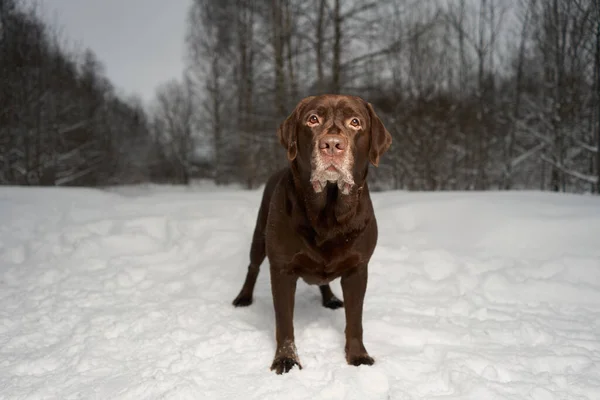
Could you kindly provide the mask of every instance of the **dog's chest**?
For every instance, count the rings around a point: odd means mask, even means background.
[[[341,276],[346,272],[353,268],[357,267],[361,263],[361,258],[359,254],[355,252],[350,252],[346,255],[329,259],[313,255],[310,255],[305,252],[296,253],[289,265],[289,271],[294,274],[300,277],[308,283],[320,285],[325,284]]]

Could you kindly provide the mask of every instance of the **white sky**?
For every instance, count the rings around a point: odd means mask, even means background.
[[[95,52],[99,60],[104,64],[106,73],[117,90],[127,95],[137,93],[147,102],[152,99],[157,85],[173,78],[180,78],[183,70],[184,38],[186,27],[186,15],[190,0],[34,0],[42,5],[42,11],[46,16],[47,20],[62,31],[62,37],[68,39],[70,45],[76,45],[81,48],[89,47]]]

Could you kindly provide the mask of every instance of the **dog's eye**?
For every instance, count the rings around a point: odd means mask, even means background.
[[[310,116],[308,120],[309,124],[313,124],[312,125],[320,123],[319,122],[319,120],[317,116],[313,114],[313,115]]]
[[[360,122],[357,118],[353,118],[350,123],[353,127],[358,127],[360,126]]]

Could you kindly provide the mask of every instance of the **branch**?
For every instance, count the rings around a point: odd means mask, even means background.
[[[60,186],[66,184],[86,175],[90,173],[97,167],[98,163],[93,164],[93,165],[86,169],[76,173],[67,175],[67,176],[60,178],[55,181],[55,186]]]
[[[58,134],[62,135],[68,133],[69,133],[77,129],[84,127],[88,125],[88,121],[80,121],[82,122],[75,123],[70,125],[66,127],[64,127],[58,130]]]
[[[585,174],[575,171],[569,170],[562,165],[542,155],[541,158],[544,161],[552,165],[560,170],[564,173],[569,175],[575,178],[591,184],[598,184],[599,180],[598,176],[594,176]]]
[[[342,14],[339,18],[343,21],[347,18],[353,15],[353,14],[369,10],[379,5],[380,4],[376,1],[374,2],[365,4],[361,6],[357,6],[354,8]]]
[[[527,159],[547,146],[547,143],[540,143],[540,144],[524,152],[520,155],[511,160],[510,164],[512,168],[516,167]]]
[[[583,149],[595,154],[598,153],[598,149],[595,145],[591,145],[583,142],[579,140],[575,140],[576,144]]]

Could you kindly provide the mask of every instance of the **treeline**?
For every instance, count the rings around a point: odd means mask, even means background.
[[[25,2],[17,0],[0,0],[0,184],[25,185],[58,185],[97,186],[154,181],[182,181],[179,164],[162,146],[152,122],[139,99],[119,97],[104,73],[102,65],[91,50],[69,51],[53,28],[44,23],[36,6],[27,6]]]
[[[358,94],[372,102],[394,136],[394,144],[378,170],[373,170],[377,187],[418,190],[512,189],[519,188],[600,193],[599,71],[600,67],[600,0],[421,0],[309,0],[194,0],[188,19],[189,82],[201,103],[195,109],[214,147],[216,179],[241,181],[251,188],[263,182],[268,173],[281,164],[281,153],[273,131],[303,95],[326,92]]]
[[[196,177],[211,177],[218,183],[241,183],[250,189],[261,185],[270,173],[286,162],[274,131],[302,97],[318,93],[352,93],[371,101],[394,137],[394,144],[371,175],[375,189],[444,190],[532,189],[600,193],[600,0],[219,0],[193,0],[188,13],[187,60],[183,77],[161,85],[150,108],[143,107],[139,99],[118,96],[91,51],[69,53],[33,9],[26,9],[16,0],[0,0],[0,184],[99,185],[155,181],[186,183]]]

